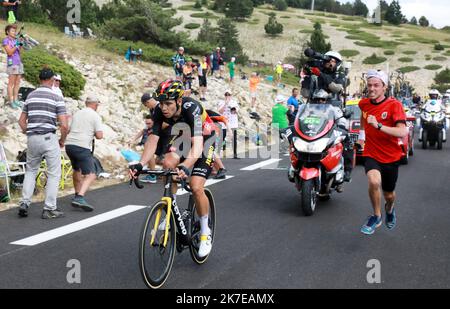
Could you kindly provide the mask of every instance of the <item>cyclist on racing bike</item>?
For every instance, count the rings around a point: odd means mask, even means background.
[[[178,178],[185,179],[191,175],[190,186],[193,191],[193,197],[198,208],[198,213],[200,217],[201,233],[198,256],[205,257],[210,253],[212,246],[211,230],[208,225],[209,201],[204,190],[205,182],[211,173],[214,160],[215,144],[215,126],[200,103],[189,97],[183,97],[184,89],[182,82],[175,80],[168,80],[161,83],[152,97],[161,104],[155,107],[153,132],[145,146],[140,163],[130,166],[130,173],[133,178],[137,177],[144,167],[155,154],[162,129],[163,122],[171,126],[171,138],[169,142],[170,147],[164,158],[163,165],[164,169],[175,169],[178,173]],[[174,201],[175,202],[177,187],[173,186]],[[192,175],[190,171],[193,167]]]

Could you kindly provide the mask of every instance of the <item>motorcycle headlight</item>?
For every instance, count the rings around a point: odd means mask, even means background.
[[[445,114],[441,112],[441,113],[436,114],[435,119],[436,122],[440,122],[441,121],[445,118]]]
[[[430,113],[426,112],[425,112],[423,114],[422,112],[422,117],[424,120],[429,121],[431,120],[431,116]]]
[[[329,138],[323,138],[317,141],[313,142],[307,142],[301,139],[302,138],[295,137],[293,140],[295,149],[300,152],[313,153],[322,153],[327,146],[329,141]]]

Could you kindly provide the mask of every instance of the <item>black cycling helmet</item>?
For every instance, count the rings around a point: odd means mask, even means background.
[[[169,79],[161,83],[153,94],[153,98],[157,101],[161,102],[164,101],[172,100],[176,100],[182,97],[184,93],[184,87],[182,82],[181,81]]]
[[[153,97],[149,94],[151,93],[144,93],[141,98],[141,103],[144,104]]]

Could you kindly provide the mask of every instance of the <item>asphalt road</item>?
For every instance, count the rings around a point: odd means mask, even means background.
[[[172,272],[164,288],[378,288],[450,288],[450,236],[449,232],[450,204],[450,144],[446,144],[443,150],[421,150],[416,143],[416,152],[409,165],[401,167],[397,190],[398,198],[397,207],[398,225],[394,231],[388,231],[384,225],[372,236],[364,236],[358,231],[371,210],[367,193],[367,183],[362,166],[358,166],[353,174],[353,182],[345,186],[345,193],[333,195],[330,201],[320,203],[313,217],[303,217],[299,203],[299,195],[292,184],[288,182],[285,171],[279,168],[244,171],[240,169],[265,160],[249,159],[224,161],[232,178],[210,186],[215,197],[217,210],[217,229],[214,247],[208,262],[202,266],[195,265],[187,251],[176,255]],[[162,184],[139,190],[124,184],[91,192],[86,198],[97,207],[94,213],[85,213],[70,208],[69,198],[59,199],[59,206],[67,213],[65,218],[52,221],[40,220],[42,204],[34,204],[27,219],[18,219],[16,209],[0,213],[0,288],[145,288],[138,268],[138,239],[147,209],[142,209],[33,246],[15,245],[10,243],[44,232],[118,209],[127,205],[150,205],[161,197]],[[68,284],[68,260],[77,259],[81,266],[81,284]],[[366,263],[374,258],[380,262],[381,284],[368,284],[367,275],[370,270]],[[187,195],[179,197],[179,205],[186,205]],[[287,167],[288,161],[285,156],[278,167]]]

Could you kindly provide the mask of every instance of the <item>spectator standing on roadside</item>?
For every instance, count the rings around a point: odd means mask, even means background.
[[[208,66],[207,61],[208,56],[204,56],[200,61],[198,68],[199,88],[200,95],[200,99],[202,102],[206,101],[207,83]]]
[[[7,55],[7,63],[6,72],[8,75],[8,87],[7,94],[9,103],[13,109],[17,109],[21,107],[18,98],[19,90],[20,88],[21,78],[24,73],[24,69],[23,64],[21,58],[21,52],[23,49],[23,44],[17,40],[16,35],[17,29],[17,25],[8,25],[5,29],[5,34],[8,36],[3,40],[2,45]]]
[[[61,75],[57,74],[54,77],[54,83],[52,89],[56,94],[64,98],[64,96],[62,90],[60,88],[61,82],[62,80]]]
[[[233,83],[235,74],[235,68],[236,68],[235,64],[236,58],[234,57],[232,57],[230,62],[228,64],[229,73],[230,77],[230,83]]]
[[[171,58],[172,61],[175,74],[177,80],[182,80],[183,74],[183,68],[186,62],[184,53],[185,51],[186,50],[182,47],[179,47],[177,54]]]
[[[287,102],[289,110],[288,115],[289,121],[289,125],[294,125],[296,115],[298,111],[299,106],[301,102],[300,101],[300,93],[298,88],[294,88],[292,91],[292,95]]]
[[[220,79],[224,79],[225,70],[226,60],[226,48],[224,47],[223,46],[220,52],[219,66],[220,74],[219,73]]]
[[[64,145],[68,131],[66,110],[63,98],[55,94],[52,90],[54,73],[50,68],[44,68],[39,75],[41,85],[34,92],[30,93],[24,105],[22,113],[19,120],[19,124],[23,133],[27,135],[27,166],[22,193],[22,199],[19,204],[19,217],[28,217],[28,211],[35,188],[37,174],[43,158],[45,157],[47,166],[47,177],[45,205],[42,214],[42,219],[50,219],[63,217],[64,213],[57,208],[57,196],[61,174],[61,149]],[[58,123],[60,127],[61,136],[59,140],[56,134]]]
[[[19,19],[18,10],[21,3],[21,1],[15,0],[3,0],[2,3],[2,4],[5,9],[5,18],[8,22],[13,17],[14,21],[13,23],[17,22]],[[12,17],[11,15],[12,13],[13,15]]]
[[[280,86],[282,79],[282,75],[284,71],[281,60],[279,61],[275,67],[274,72],[275,70],[276,80],[277,86]]]
[[[250,91],[251,103],[252,112],[256,112],[256,108],[257,92],[257,88],[261,80],[258,73],[254,72],[253,72],[249,80]]]
[[[220,66],[221,52],[220,47],[217,47],[215,52],[213,53],[212,58],[212,64],[213,68],[212,69],[214,74],[216,78],[220,78]],[[219,75],[216,73],[219,72]]]
[[[220,102],[219,101],[218,110],[219,114],[225,116],[228,121],[228,129],[232,130],[233,136],[233,159],[239,159],[237,155],[237,129],[239,128],[238,113],[239,109],[239,105],[233,98],[230,90],[225,91],[225,100]],[[224,141],[226,137],[226,134],[224,134]],[[224,151],[227,149],[224,147]]]
[[[86,107],[74,114],[66,144],[66,152],[71,161],[73,169],[73,178],[75,193],[71,203],[73,207],[80,208],[85,211],[93,211],[94,209],[84,198],[90,186],[97,179],[95,168],[93,149],[93,143],[94,139],[103,139],[103,126],[101,118],[97,112],[100,102],[96,97],[92,96],[86,99]]]

